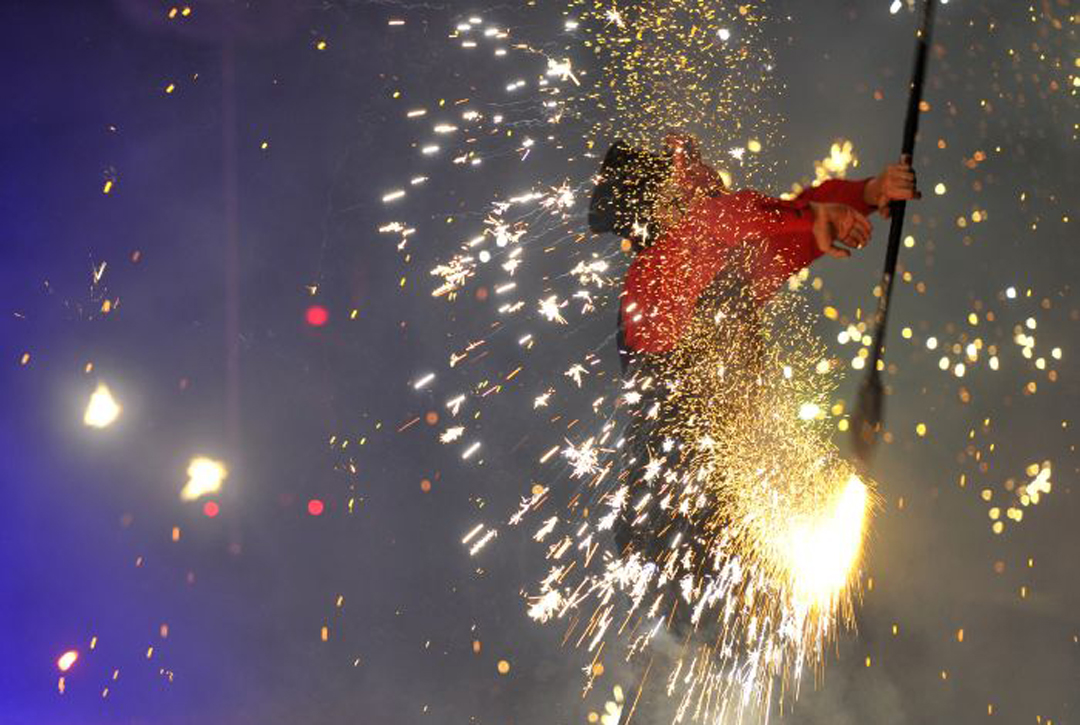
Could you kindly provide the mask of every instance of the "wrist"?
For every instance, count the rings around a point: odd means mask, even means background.
[[[879,177],[873,177],[866,182],[863,192],[863,200],[867,206],[873,207],[877,206],[880,193],[880,186],[881,182]]]

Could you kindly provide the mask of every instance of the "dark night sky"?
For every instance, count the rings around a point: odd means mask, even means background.
[[[574,358],[594,349],[609,374],[616,369],[609,314],[552,331],[518,380],[486,408],[477,428],[486,441],[480,466],[435,440],[443,426],[399,426],[441,405],[449,388],[417,394],[409,383],[430,369],[458,383],[512,367],[513,346],[501,345],[472,369],[446,371],[445,358],[494,320],[490,302],[431,300],[427,270],[479,226],[495,188],[514,194],[538,178],[553,184],[588,167],[540,144],[528,166],[498,152],[480,172],[420,158],[404,110],[446,98],[496,99],[507,80],[543,71],[534,57],[477,63],[446,38],[456,22],[471,13],[554,50],[576,41],[562,30],[562,5],[363,2],[194,2],[191,19],[167,20],[168,3],[133,0],[49,3],[8,0],[1,5],[0,226],[1,311],[0,520],[0,723],[584,723],[626,674],[615,665],[584,700],[580,696],[585,653],[560,646],[560,629],[531,623],[519,595],[545,571],[540,550],[512,528],[474,559],[458,542],[477,520],[503,520],[539,473],[532,452],[563,441],[535,424],[528,402]],[[941,8],[916,164],[925,195],[909,228],[920,244],[901,260],[926,290],[902,283],[895,302],[889,423],[896,440],[881,451],[874,471],[883,501],[870,544],[867,572],[876,582],[858,615],[859,635],[844,635],[817,691],[809,684],[786,723],[1077,722],[1080,687],[1076,426],[1080,254],[1076,253],[1077,11],[1065,0],[952,2]],[[914,16],[889,13],[888,0],[772,3],[775,69],[787,88],[775,101],[785,139],[775,139],[773,194],[808,175],[836,137],[852,139],[866,175],[896,157]],[[825,293],[812,293],[810,308],[870,309],[887,225],[878,221],[874,249],[851,261],[820,263]],[[1001,535],[993,535],[981,489],[1006,502],[1005,481],[1044,459],[1053,461],[1053,491]],[[177,498],[188,460],[196,453],[224,459],[231,468],[215,519]],[[408,265],[377,227],[391,219],[380,197],[420,173],[432,178],[404,211],[423,237]],[[962,381],[942,370],[924,340],[957,341],[970,332],[1000,346],[1001,371],[977,363]],[[107,381],[125,407],[117,425],[99,432],[81,427],[82,408],[98,380]],[[1038,319],[1036,357],[1047,356],[1047,371],[1023,358],[1012,334],[1030,316]],[[239,411],[235,431],[229,421],[228,344],[238,348]],[[235,183],[238,265],[229,278],[229,178]],[[56,657],[70,648],[82,653],[58,694]],[[835,341],[840,324],[822,320],[819,330],[839,358],[855,354]],[[229,279],[239,295],[237,335],[227,339]],[[358,473],[340,470],[351,455],[327,445],[332,435],[352,440]],[[304,324],[305,309],[316,302],[331,312],[325,328]],[[975,309],[998,316],[973,333],[965,319]],[[850,369],[838,396],[850,399],[859,375]],[[223,128],[235,107],[235,153]],[[326,502],[323,516],[306,513],[310,498]],[[978,149],[990,157],[975,169],[964,164]]]

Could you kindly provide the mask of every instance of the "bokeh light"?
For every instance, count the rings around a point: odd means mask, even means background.
[[[180,492],[180,498],[184,501],[194,501],[204,496],[220,492],[222,485],[228,474],[228,470],[222,462],[206,457],[199,456],[192,459],[187,470],[188,480]]]
[[[57,667],[62,672],[66,672],[74,665],[79,656],[78,650],[68,650],[59,657],[57,661]]]
[[[120,415],[122,408],[115,399],[107,385],[99,383],[91,396],[84,413],[83,420],[85,425],[92,428],[103,429],[114,423]]]
[[[327,309],[320,305],[310,305],[305,312],[305,320],[308,325],[315,327],[321,327],[326,325],[329,320],[329,313]]]

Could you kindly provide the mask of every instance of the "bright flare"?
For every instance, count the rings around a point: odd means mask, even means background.
[[[194,501],[204,496],[219,492],[228,472],[223,463],[206,457],[196,457],[191,460],[187,470],[188,480],[180,492],[181,501]]]
[[[122,408],[116,401],[108,387],[103,383],[99,383],[97,387],[91,396],[84,414],[84,424],[89,427],[101,429],[109,426],[118,418]]]
[[[857,475],[851,475],[835,502],[816,519],[797,522],[786,535],[785,547],[789,570],[794,582],[796,595],[807,605],[827,608],[848,587],[851,574],[857,563],[861,552],[868,504],[868,490]]]

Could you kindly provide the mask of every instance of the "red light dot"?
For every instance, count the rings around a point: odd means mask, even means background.
[[[214,518],[220,513],[220,507],[215,501],[207,501],[203,506],[203,512],[207,517]]]
[[[324,511],[324,504],[321,500],[315,499],[308,500],[307,509],[309,514],[313,516],[320,516]]]
[[[313,305],[307,308],[305,315],[306,322],[312,326],[319,327],[323,326],[328,322],[329,314],[326,308],[319,305]]]

